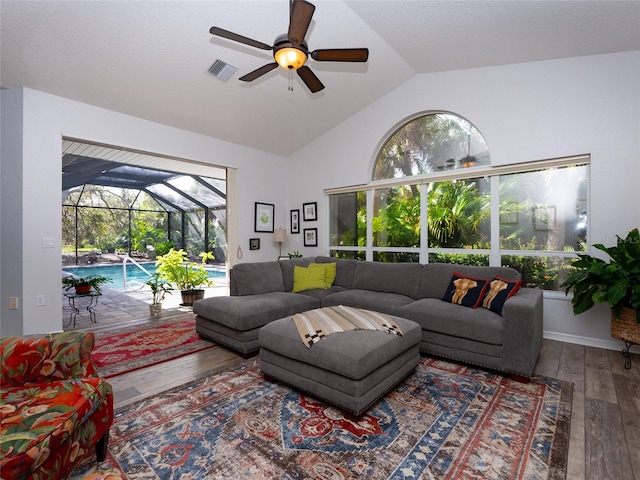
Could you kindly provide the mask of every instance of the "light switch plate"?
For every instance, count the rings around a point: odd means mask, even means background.
[[[54,248],[55,246],[55,238],[53,237],[42,237],[42,248]]]

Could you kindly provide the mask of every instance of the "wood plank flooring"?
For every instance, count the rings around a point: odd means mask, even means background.
[[[640,480],[640,355],[633,355],[631,370],[624,370],[624,356],[619,352],[548,340],[544,341],[534,373],[574,383],[567,480]],[[115,408],[121,407],[146,397],[196,379],[222,371],[242,361],[242,356],[222,347],[207,350],[147,368],[114,377],[108,381],[113,385]]]

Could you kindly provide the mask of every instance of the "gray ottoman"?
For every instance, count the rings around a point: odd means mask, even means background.
[[[270,377],[359,416],[414,370],[420,360],[419,345],[421,337],[421,328],[417,323],[398,317],[393,317],[402,331],[404,336],[398,336],[379,331],[361,330],[331,334],[309,348],[304,345],[292,318],[288,317],[271,322],[260,329],[259,337],[259,365],[265,376]]]

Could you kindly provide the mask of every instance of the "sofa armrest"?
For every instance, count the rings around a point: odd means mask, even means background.
[[[521,288],[518,293],[506,301],[503,308],[504,332],[503,346],[505,366],[506,370],[531,377],[542,344],[543,328],[543,293],[541,289]]]
[[[55,334],[40,335],[25,337],[10,337],[2,338],[0,345],[0,356],[2,361],[1,382],[3,386],[16,386],[74,378],[80,378],[96,376],[95,368],[91,360],[91,354],[95,339],[93,332],[64,332]]]

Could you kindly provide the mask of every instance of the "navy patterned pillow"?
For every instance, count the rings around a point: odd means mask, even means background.
[[[445,293],[441,299],[444,301],[472,308],[478,307],[484,296],[485,290],[489,282],[487,279],[479,279],[466,276],[456,272],[453,272],[451,280]]]
[[[504,305],[507,300],[518,292],[522,284],[522,280],[512,280],[501,278],[497,276],[490,281],[482,300],[482,306],[492,311],[501,315]]]

